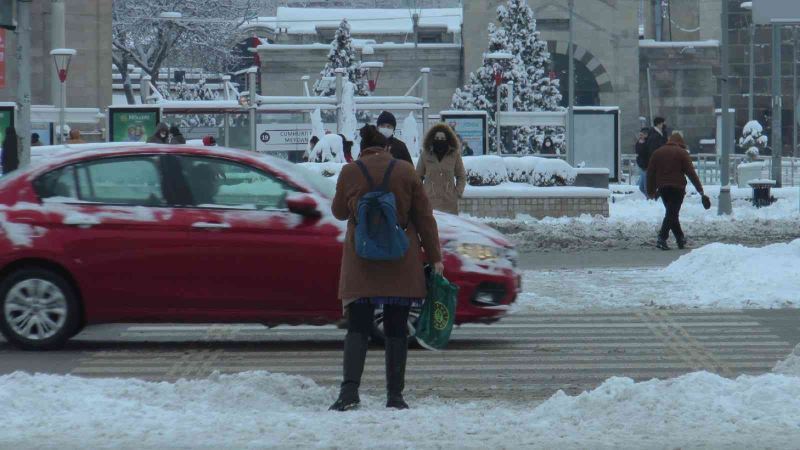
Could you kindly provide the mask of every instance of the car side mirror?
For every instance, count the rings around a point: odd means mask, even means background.
[[[302,194],[292,194],[286,198],[286,203],[290,212],[303,216],[310,217],[318,217],[322,215],[319,210],[317,201],[310,195],[300,193]]]

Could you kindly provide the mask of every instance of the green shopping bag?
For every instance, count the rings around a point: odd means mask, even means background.
[[[432,273],[428,278],[428,293],[424,303],[417,323],[415,336],[420,345],[430,350],[440,350],[447,346],[453,328],[456,310],[458,287],[439,274]]]

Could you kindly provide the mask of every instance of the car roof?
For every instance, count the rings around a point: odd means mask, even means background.
[[[144,154],[166,154],[175,153],[205,156],[226,157],[250,163],[266,162],[272,166],[280,164],[280,159],[244,150],[213,146],[182,145],[132,143],[94,143],[88,144],[43,146],[32,148],[30,171],[40,172],[55,167],[98,157],[114,157]]]

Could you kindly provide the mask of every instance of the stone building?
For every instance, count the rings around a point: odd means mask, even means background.
[[[102,109],[111,104],[112,87],[112,2],[107,0],[66,1],[65,15],[66,47],[77,49],[77,54],[72,58],[67,85],[67,105],[71,107],[94,107]],[[52,105],[58,101],[51,93],[51,80],[57,76],[52,58],[49,53],[53,46],[51,33],[52,1],[35,1],[30,3],[32,32],[31,37],[31,87],[33,104]],[[0,90],[0,101],[15,101],[17,93],[16,38],[14,32],[6,30],[6,87]]]

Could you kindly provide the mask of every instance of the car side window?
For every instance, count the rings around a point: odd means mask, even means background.
[[[65,201],[78,200],[78,192],[75,175],[75,166],[66,166],[47,173],[41,176],[34,181],[34,188],[38,196],[42,199],[60,200]]]
[[[144,206],[163,206],[167,204],[163,194],[160,170],[157,157],[144,156],[128,158],[109,158],[78,165],[79,194],[80,200],[99,203]]]
[[[275,176],[251,167],[226,160],[210,158],[183,156],[181,160],[181,168],[193,200],[192,206],[207,208],[234,209],[272,210],[287,210],[286,199],[288,194],[297,190]]]

